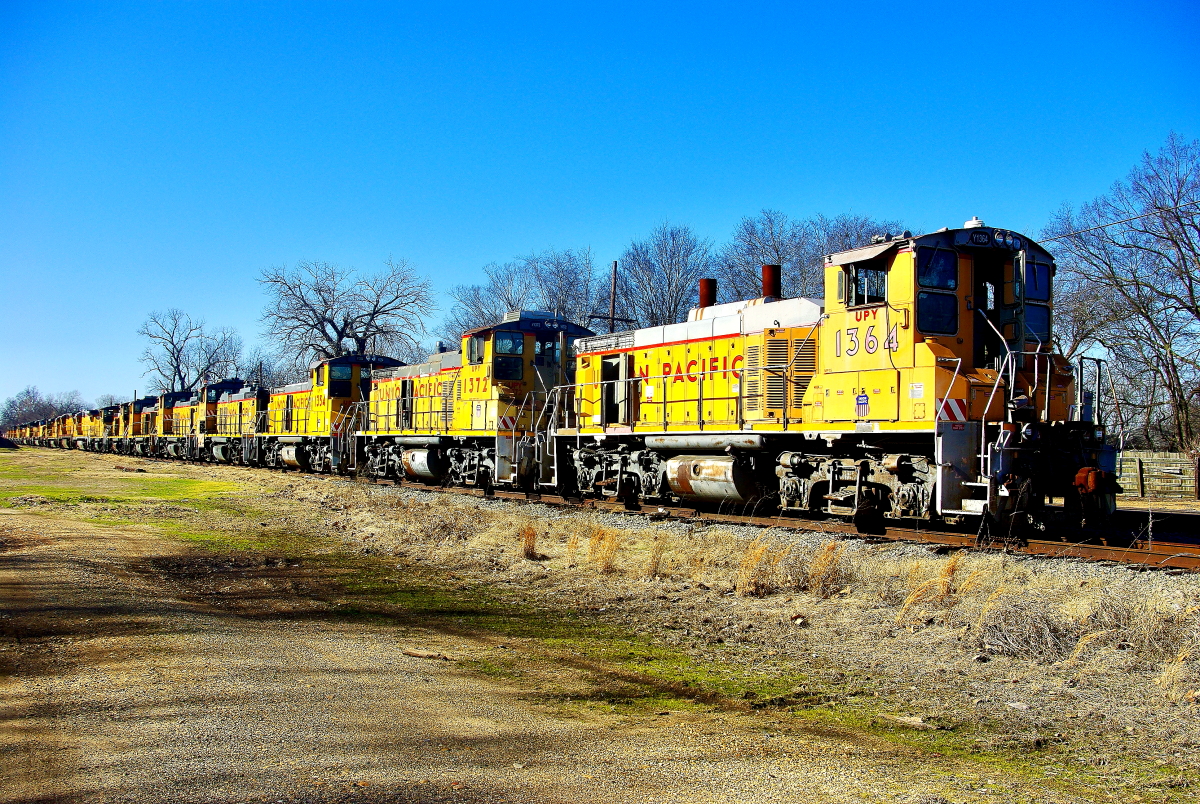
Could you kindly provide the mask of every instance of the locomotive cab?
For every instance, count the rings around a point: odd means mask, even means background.
[[[534,311],[509,312],[500,324],[469,331],[463,335],[464,375],[469,390],[473,392],[494,384],[501,398],[518,398],[528,392],[544,392],[574,380],[575,362],[572,355],[575,340],[592,335],[591,331],[560,318],[556,314]]]
[[[464,430],[527,429],[516,418],[530,414],[542,404],[556,387],[573,383],[575,374],[574,345],[578,338],[590,336],[593,332],[550,313],[533,311],[509,312],[499,324],[469,331],[463,335],[463,364],[461,372],[461,398],[472,402],[463,413],[467,418],[456,423]]]

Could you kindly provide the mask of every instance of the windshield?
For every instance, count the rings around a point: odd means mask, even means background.
[[[920,248],[917,254],[917,276],[919,284],[923,287],[950,290],[955,290],[957,286],[957,253],[946,249]]]
[[[1026,307],[1025,322],[1028,332],[1043,343],[1047,342],[1050,337],[1050,311],[1048,307],[1041,305],[1031,304]]]
[[[1049,301],[1051,292],[1051,266],[1044,263],[1028,262],[1026,266],[1026,296],[1027,300]]]
[[[522,334],[517,332],[508,332],[500,331],[495,334],[495,343],[494,350],[497,355],[521,355],[523,352],[523,346],[524,338]]]

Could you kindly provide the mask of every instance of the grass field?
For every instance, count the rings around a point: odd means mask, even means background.
[[[43,450],[0,451],[0,506],[49,519],[145,529],[188,544],[203,568],[181,564],[171,577],[198,597],[237,604],[270,572],[297,563],[305,575],[287,582],[346,621],[412,623],[504,643],[506,651],[461,662],[472,673],[529,682],[532,696],[563,711],[621,713],[635,719],[673,710],[741,712],[773,729],[821,730],[906,746],[933,762],[953,762],[955,778],[1003,779],[1037,786],[1065,800],[1192,801],[1200,783],[1197,655],[1200,590],[1194,578],[990,555],[938,555],[909,546],[877,546],[737,528],[696,529],[595,515],[563,515],[555,509],[361,486],[347,482],[234,468],[193,466]]]

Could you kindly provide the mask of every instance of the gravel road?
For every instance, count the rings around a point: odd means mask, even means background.
[[[404,647],[447,654],[454,659],[486,658],[502,651],[521,656],[522,647],[391,623],[328,616],[324,602],[305,598],[302,586],[265,582],[253,605],[234,608],[185,592],[163,568],[188,559],[187,547],[148,528],[115,528],[0,508],[0,794],[0,802],[481,801],[863,802],[1077,801],[1071,796],[981,773],[979,769],[861,735],[811,732],[758,713],[692,711],[626,716],[558,705],[514,681],[475,674],[460,662],[406,656]],[[563,666],[533,667],[532,676],[553,674],[558,689],[587,685],[586,671]]]

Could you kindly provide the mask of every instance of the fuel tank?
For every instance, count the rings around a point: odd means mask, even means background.
[[[669,485],[674,493],[686,499],[705,501],[746,503],[759,496],[752,475],[751,467],[732,456],[681,455],[667,460],[666,474]]]
[[[402,465],[407,476],[424,480],[440,480],[446,472],[446,464],[440,453],[434,450],[422,449],[415,449],[411,450],[404,450],[402,456]]]
[[[281,448],[279,453],[281,462],[290,467],[307,471],[309,467],[309,462],[307,452],[302,445],[286,445]]]

